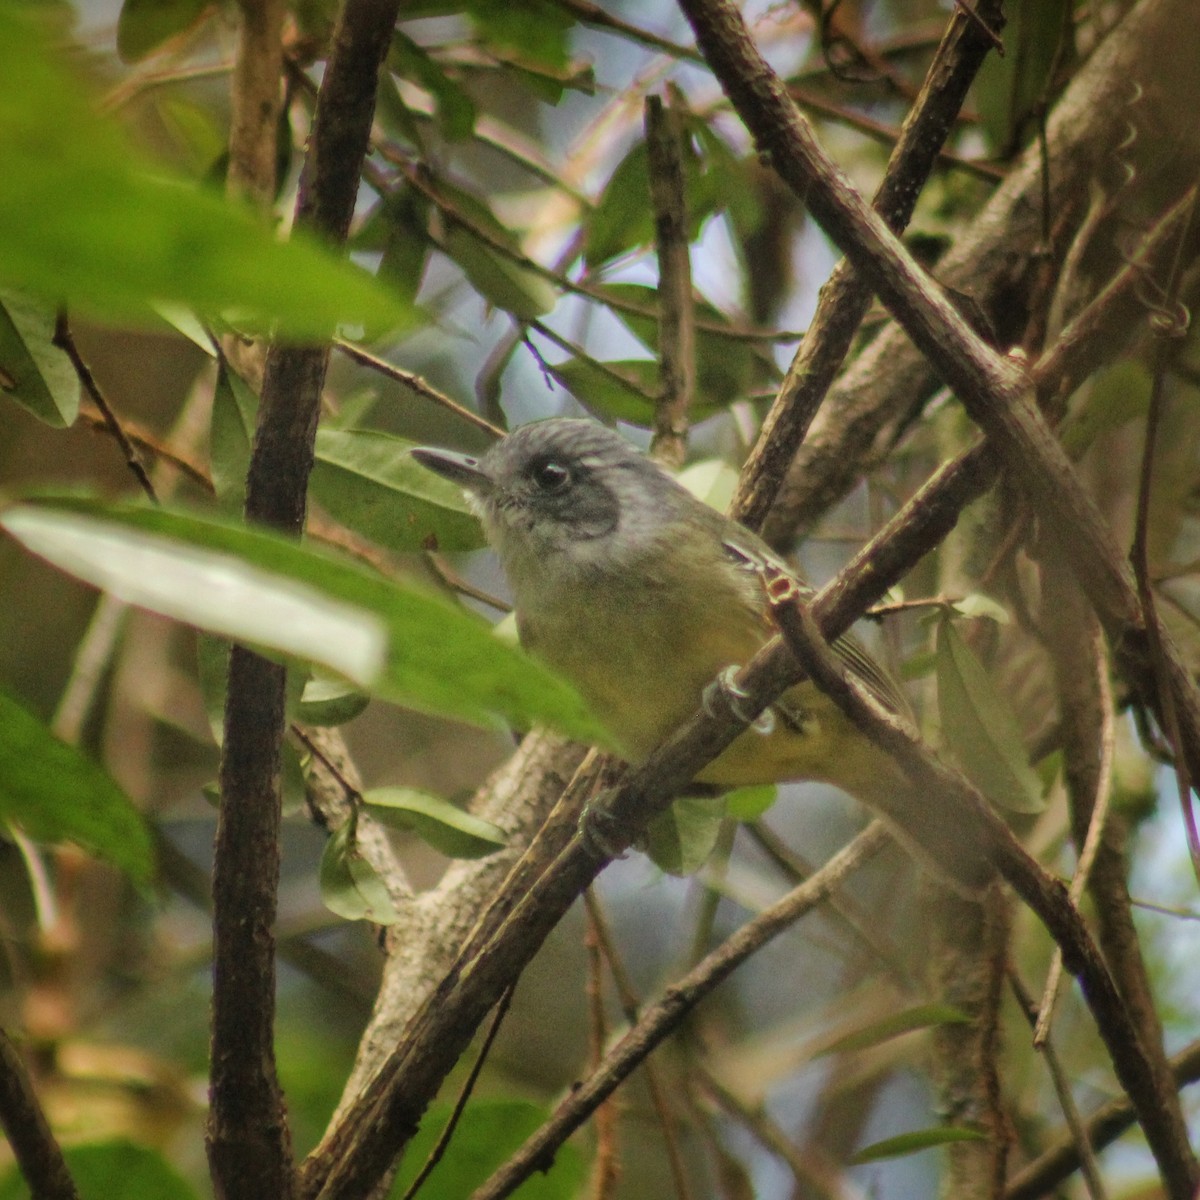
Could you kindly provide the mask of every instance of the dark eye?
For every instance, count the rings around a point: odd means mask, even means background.
[[[563,490],[567,485],[570,479],[570,474],[567,468],[557,461],[551,460],[534,465],[530,472],[530,478],[541,491],[548,493],[554,493]]]

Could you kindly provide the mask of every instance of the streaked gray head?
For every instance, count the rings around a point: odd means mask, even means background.
[[[585,571],[619,568],[633,557],[653,551],[681,510],[699,504],[655,464],[613,431],[588,420],[558,418],[527,424],[503,439],[477,460],[436,450],[416,449],[412,453],[422,464],[461,484],[468,492],[492,544],[503,560],[515,587],[527,570],[562,568],[553,559],[568,554],[573,566]]]

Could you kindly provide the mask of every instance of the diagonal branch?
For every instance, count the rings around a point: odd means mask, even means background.
[[[754,529],[760,528],[816,412],[845,357],[873,296],[871,289],[846,259],[841,261],[823,287],[818,306],[740,478],[730,513]],[[1000,3],[989,0],[973,20],[958,9],[949,22],[935,58],[890,157],[884,178],[874,198],[874,207],[893,230],[900,233],[908,223],[921,190],[954,123],[969,87],[992,43],[987,31],[1001,25]]]

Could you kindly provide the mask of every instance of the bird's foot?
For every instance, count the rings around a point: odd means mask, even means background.
[[[726,709],[756,732],[765,736],[774,731],[776,720],[773,708],[769,707],[755,715],[744,702],[749,699],[749,693],[737,683],[736,678],[739,667],[733,664],[723,669],[716,679],[706,686],[702,694],[702,710],[712,718],[720,715],[721,709],[717,706],[719,697]]]

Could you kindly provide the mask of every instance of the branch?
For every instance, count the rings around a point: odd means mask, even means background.
[[[1163,198],[1175,198],[1194,183],[1200,152],[1200,127],[1193,121],[1187,99],[1194,83],[1188,65],[1200,55],[1200,25],[1192,20],[1192,0],[1144,0],[1129,11],[1082,66],[1055,107],[1047,129],[1046,151],[1055,168],[1046,180],[1038,147],[1026,152],[975,220],[956,239],[937,264],[938,279],[967,295],[984,310],[1003,345],[1019,342],[1028,323],[1029,299],[1049,264],[1061,262],[1082,223],[1089,198],[1101,186],[1111,194],[1134,175],[1138,185],[1109,207],[1112,216],[1086,239],[1090,275],[1096,278],[1121,267],[1117,238]],[[783,546],[852,488],[865,468],[887,452],[916,409],[938,386],[932,369],[901,328],[891,321],[875,335],[832,389],[795,460],[762,532],[771,545]],[[1144,325],[1144,308],[1102,344],[1095,365],[1110,361]],[[1044,244],[1043,193],[1047,187],[1054,243]],[[1141,128],[1147,135],[1130,143],[1130,128]]]
[[[574,1087],[545,1124],[473,1195],[470,1200],[503,1200],[536,1170],[545,1168],[561,1145],[667,1037],[677,1030],[685,1017],[744,961],[829,897],[842,882],[891,841],[881,822],[874,822],[808,879],[743,926],[679,980],[670,986],[608,1053],[589,1078]]]
[[[981,795],[962,776],[943,765],[924,747],[918,736],[856,684],[838,662],[802,601],[796,582],[783,575],[767,575],[767,590],[774,614],[790,649],[811,679],[874,744],[886,749],[901,766],[917,793],[951,803],[960,811],[955,830],[967,839],[979,838],[1006,879],[1042,921],[1062,951],[1064,965],[1076,976],[1122,1086],[1130,1097],[1170,1195],[1177,1200],[1194,1200],[1196,1167],[1190,1148],[1186,1126],[1178,1118],[1178,1108],[1159,1094],[1156,1072],[1133,1022],[1080,915],[1061,884],[1047,875],[1019,844]]]
[[[239,0],[241,21],[237,55],[231,80],[231,108],[227,188],[231,196],[246,196],[263,209],[268,208],[275,194],[278,128],[281,105],[281,81],[283,65],[283,26],[287,8],[283,0]]]
[[[873,292],[846,260],[840,262],[822,289],[818,307],[741,475],[730,513],[754,529],[760,528],[818,408],[852,344],[853,338],[870,304]],[[977,22],[956,10],[947,28],[919,95],[907,117],[873,204],[892,230],[900,233],[907,225],[922,188],[953,125],[969,87],[993,42]],[[979,16],[992,28],[1000,28],[1001,16],[998,0],[988,0]]]
[[[209,1160],[218,1196],[285,1199],[294,1194],[295,1182],[289,1133],[274,1061],[275,948],[274,935],[279,867],[280,749],[284,728],[285,669],[239,646],[231,654],[220,779],[221,795],[214,860],[214,963],[211,1104],[208,1128]],[[315,115],[311,150],[301,181],[296,220],[334,243],[343,243],[349,227],[373,117],[378,66],[389,45],[399,0],[347,0],[336,28]],[[320,397],[329,346],[274,346],[268,351],[255,444],[247,482],[246,517],[298,536],[303,526]]]
[[[20,1170],[33,1195],[40,1200],[79,1200],[79,1195],[35,1091],[21,1056],[5,1031],[0,1030],[0,1121]]]

